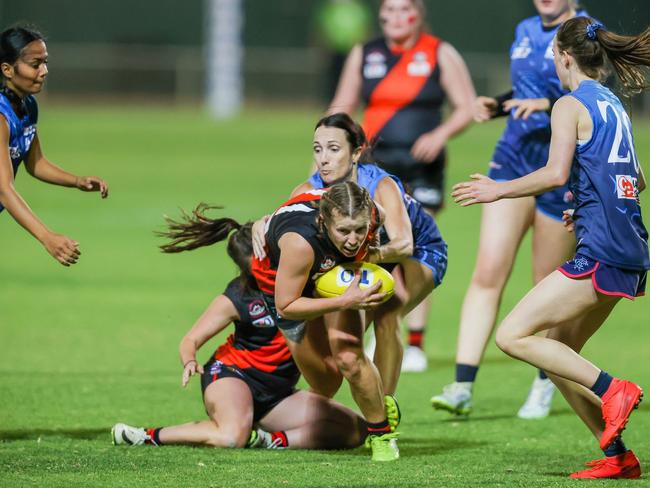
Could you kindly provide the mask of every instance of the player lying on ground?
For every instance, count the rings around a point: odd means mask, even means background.
[[[538,194],[569,182],[576,204],[573,218],[577,240],[576,255],[539,283],[522,299],[504,320],[497,331],[497,345],[506,353],[544,370],[597,439],[606,456],[603,460],[590,462],[590,469],[573,473],[572,478],[639,478],[641,471],[639,462],[632,451],[627,450],[620,437],[631,413],[642,397],[642,389],[634,383],[612,377],[578,354],[584,345],[599,328],[622,297],[631,299],[645,292],[646,272],[650,267],[648,251],[648,234],[642,222],[639,194],[645,187],[645,181],[635,151],[630,120],[619,99],[598,81],[604,78],[605,63],[610,62],[623,86],[633,93],[647,88],[642,66],[650,66],[650,28],[638,36],[621,36],[603,29],[601,24],[584,17],[576,17],[565,22],[558,31],[553,47],[555,65],[559,79],[572,93],[559,99],[553,108],[551,122],[552,135],[549,159],[546,166],[523,177],[500,183],[481,175],[473,175],[474,181],[455,185],[453,195],[457,202],[467,205]],[[546,330],[546,337],[534,335]]]
[[[322,449],[341,449],[359,446],[365,438],[367,426],[361,417],[339,403],[316,394],[294,389],[300,375],[284,339],[251,274],[250,262],[252,253],[250,224],[240,226],[227,218],[225,233],[230,234],[227,252],[240,268],[241,274],[230,282],[223,294],[216,297],[207,309],[181,341],[180,354],[183,366],[182,387],[186,386],[193,375],[200,374],[204,405],[210,419],[161,428],[137,428],[121,423],[113,426],[112,435],[114,444],[141,445],[186,444],[236,448],[245,447]],[[197,350],[210,339],[226,328],[232,322],[236,329],[203,366],[198,363],[196,357]],[[193,220],[206,221],[202,208],[194,210]],[[178,252],[173,245],[161,246],[165,252]],[[176,224],[170,220],[170,225],[173,229]]]
[[[371,310],[384,301],[386,294],[378,292],[381,282],[364,290],[352,285],[341,297],[315,298],[314,283],[318,277],[338,264],[363,260],[367,256],[383,214],[366,191],[354,183],[348,182],[333,186],[329,191],[315,191],[300,195],[282,205],[269,220],[266,234],[267,256],[263,261],[253,257],[251,265],[252,274],[275,323],[284,336],[292,356],[309,385],[318,393],[328,397],[338,390],[343,376],[348,381],[354,399],[367,422],[368,434],[366,445],[371,447],[373,461],[392,461],[400,458],[395,435],[390,426],[397,424],[398,408],[386,409],[381,380],[373,363],[367,359],[363,351],[363,323],[362,310]],[[211,219],[196,215],[193,219],[174,224],[168,234],[174,241],[165,248],[179,252],[213,244],[223,240],[237,223],[230,219]]]

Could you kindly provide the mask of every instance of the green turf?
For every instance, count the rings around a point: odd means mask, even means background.
[[[404,415],[399,463],[371,465],[367,450],[328,452],[217,450],[178,447],[121,449],[110,446],[109,427],[118,420],[140,425],[162,425],[204,418],[197,381],[185,391],[181,389],[177,344],[187,328],[236,271],[220,245],[179,256],[160,255],[152,231],[161,228],[163,214],[178,215],[178,207],[189,208],[200,201],[227,206],[224,213],[245,221],[273,209],[308,172],[312,128],[318,112],[252,111],[234,122],[214,123],[198,111],[183,110],[43,107],[39,133],[47,156],[74,172],[104,176],[112,186],[110,199],[40,184],[21,170],[16,186],[49,227],[79,240],[83,254],[79,264],[68,270],[59,265],[5,213],[0,216],[3,255],[0,265],[0,486],[344,486],[470,486],[483,485],[568,486],[567,474],[599,454],[596,443],[560,397],[555,399],[552,417],[544,421],[522,421],[514,418],[535,372],[490,346],[475,391],[476,410],[470,421],[458,421],[429,407],[429,397],[451,380],[460,303],[474,263],[480,209],[449,206],[439,221],[450,248],[450,266],[444,285],[437,291],[426,342],[431,368],[425,375],[403,375],[398,392]],[[647,329],[650,301],[642,299],[635,303],[623,302],[585,350],[586,356],[610,372],[650,385],[650,333]],[[450,145],[450,183],[484,169],[502,125],[497,122],[471,129]],[[650,460],[650,410],[643,405],[633,418],[624,438],[645,464]],[[526,240],[504,297],[504,312],[530,288],[530,241]],[[649,124],[635,121],[640,160],[650,158]],[[347,387],[337,397],[351,405]],[[216,344],[215,340],[201,351],[205,359]]]

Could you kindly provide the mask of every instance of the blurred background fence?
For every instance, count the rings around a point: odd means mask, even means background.
[[[20,21],[32,22],[48,36],[51,72],[44,95],[49,97],[66,96],[159,102],[174,104],[202,101],[206,90],[206,57],[204,42],[207,36],[207,0],[0,0],[0,18],[4,27]],[[297,0],[243,0],[243,58],[244,100],[256,103],[298,103],[325,104],[328,97],[328,53],[318,32],[315,16],[323,1]],[[467,0],[460,2],[425,0],[431,31],[454,45],[466,60],[479,93],[494,94],[508,88],[508,50],[513,38],[515,25],[522,19],[535,13],[531,0]],[[586,0],[581,3],[592,15],[602,20],[609,28],[626,33],[636,33],[650,25],[650,0]],[[372,28],[377,34],[376,15],[379,1],[367,1],[373,16]],[[636,102],[641,109],[650,110],[647,94]]]

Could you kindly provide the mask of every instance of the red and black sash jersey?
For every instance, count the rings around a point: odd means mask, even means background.
[[[277,209],[267,222],[265,232],[267,256],[263,261],[253,257],[252,263],[252,271],[259,287],[263,292],[274,295],[275,291],[275,280],[280,257],[279,240],[285,234],[291,232],[297,233],[307,241],[314,251],[314,260],[310,273],[310,278],[303,293],[306,296],[311,296],[313,291],[313,282],[321,275],[337,265],[345,262],[360,261],[366,257],[368,243],[372,243],[379,225],[379,218],[377,210],[373,207],[371,223],[369,234],[357,255],[353,257],[346,257],[338,250],[330,240],[325,231],[321,230],[318,222],[320,197],[327,189],[310,191],[296,196],[285,203]]]
[[[267,307],[261,291],[250,288],[242,278],[236,278],[229,283],[223,294],[234,304],[240,318],[234,322],[235,332],[228,337],[226,343],[220,346],[214,353],[214,358],[225,364],[237,366],[242,369],[253,369],[297,381],[300,374],[287,346],[283,335],[276,325],[274,316]]]
[[[431,35],[423,33],[412,48],[398,52],[390,49],[383,38],[369,42],[363,46],[362,74],[362,94],[367,106],[364,116],[363,126],[369,140],[377,139],[377,147],[403,148],[409,151],[417,138],[424,133],[430,131],[439,125],[441,120],[441,109],[445,95],[440,83],[440,71],[437,60],[438,50],[441,40]]]

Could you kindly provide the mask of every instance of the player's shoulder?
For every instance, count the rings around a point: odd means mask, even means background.
[[[532,33],[535,29],[539,29],[541,25],[541,19],[538,14],[534,16],[528,17],[520,21],[516,26],[515,31],[518,35],[526,33]]]

